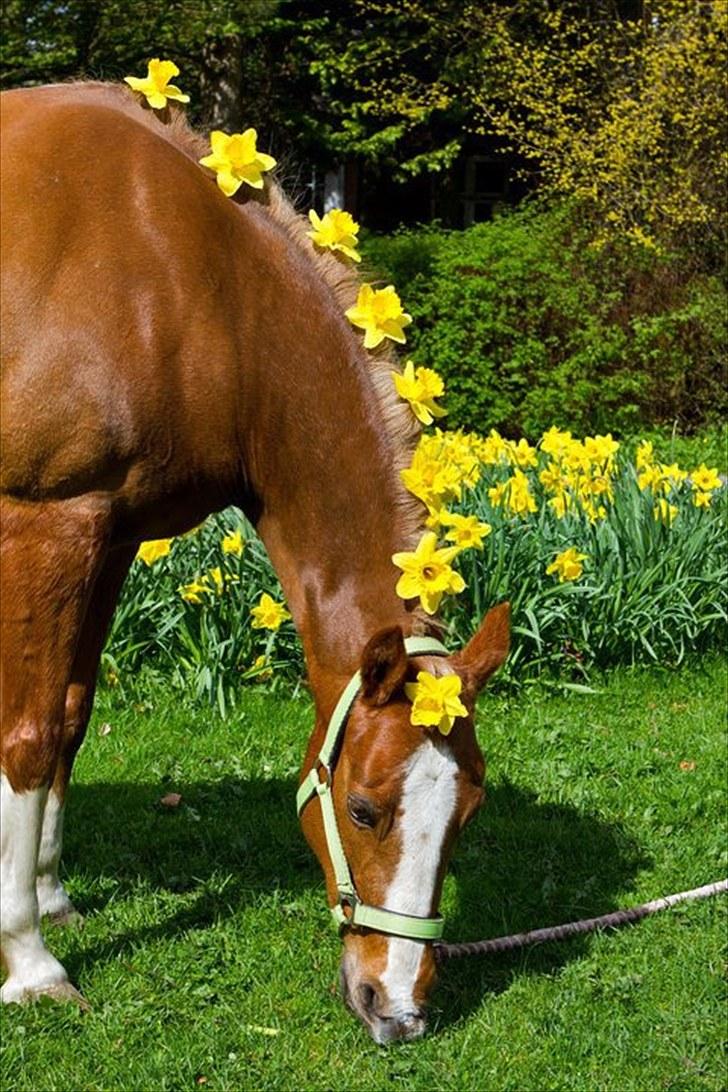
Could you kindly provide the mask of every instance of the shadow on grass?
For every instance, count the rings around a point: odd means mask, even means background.
[[[631,886],[637,873],[652,862],[620,826],[568,805],[538,803],[536,796],[505,781],[488,791],[486,805],[472,831],[466,833],[449,869],[457,882],[457,909],[448,916],[445,939],[455,941],[478,940],[521,932],[602,914],[618,908],[617,899]],[[588,952],[592,937],[583,936],[502,954],[454,959],[443,964],[434,1005],[437,1027],[444,1028],[462,1019],[488,995],[505,991],[513,979],[531,973],[549,973]]]
[[[305,891],[320,887],[322,908],[324,896],[321,872],[303,839],[294,810],[295,781],[276,779],[241,782],[231,779],[178,786],[183,802],[174,809],[160,805],[160,784],[74,784],[69,799],[65,859],[66,871],[88,877],[90,887],[104,893],[112,882],[115,899],[150,889],[189,894],[190,899],[164,921],[116,935],[67,959],[70,973],[77,974],[78,966],[192,928],[204,928],[265,895],[278,890],[287,903]],[[446,935],[453,940],[481,939],[600,914],[616,908],[615,900],[649,862],[634,842],[617,826],[567,805],[540,804],[534,795],[505,782],[489,787],[487,805],[456,851],[451,869],[456,881],[457,907],[447,920]],[[526,973],[547,973],[587,952],[591,939],[582,937],[521,952],[446,963],[434,1004],[436,1026],[444,1027],[462,1019],[489,994],[505,990],[513,979]],[[107,895],[97,894],[79,902],[81,912],[103,910]]]

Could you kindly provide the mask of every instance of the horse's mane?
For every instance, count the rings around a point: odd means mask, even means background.
[[[396,494],[399,513],[401,549],[413,546],[422,533],[425,509],[421,502],[406,490],[399,477],[399,470],[409,466],[421,429],[409,406],[398,397],[390,373],[398,367],[385,343],[373,352],[361,351],[367,358],[372,395],[378,403],[380,418],[389,441],[394,473],[397,478]],[[318,251],[305,234],[310,226],[307,218],[300,214],[276,182],[266,177],[264,190],[256,191],[244,186],[232,200],[242,208],[251,200],[267,209],[273,219],[291,240],[305,255],[318,275],[330,290],[342,312],[355,304],[363,279],[359,270],[348,265],[328,251]],[[147,126],[176,147],[195,163],[209,152],[209,141],[190,126],[182,109],[173,106],[166,111],[166,118],[146,108],[124,87],[118,84],[80,81],[75,86],[104,92],[113,97],[113,105]],[[439,622],[424,615],[417,609],[414,613],[414,630],[439,630]]]
[[[279,185],[267,178],[264,190],[260,192],[246,188],[244,193],[239,190],[241,206],[253,199],[264,206],[295,244],[304,251],[322,280],[327,284],[342,311],[354,305],[363,279],[358,269],[346,264],[329,251],[320,251],[313,246],[306,233],[311,228],[308,219],[299,213]],[[384,344],[378,351],[368,354],[373,391],[379,403],[382,419],[389,436],[397,470],[410,465],[412,452],[420,435],[421,429],[409,406],[397,397],[390,371],[399,368]],[[169,136],[178,147],[196,161],[209,152],[208,141],[190,128],[182,112],[176,109],[168,125]],[[421,529],[423,518],[423,505],[403,488],[403,506],[409,508],[414,531]]]

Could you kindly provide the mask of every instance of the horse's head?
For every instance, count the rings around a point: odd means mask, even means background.
[[[435,981],[435,959],[430,938],[437,933],[437,912],[443,880],[454,839],[483,803],[484,760],[474,735],[473,712],[478,691],[507,656],[509,633],[508,604],[490,610],[477,634],[462,651],[452,656],[408,655],[402,631],[397,627],[376,633],[363,650],[360,685],[341,727],[328,769],[314,767],[299,795],[304,832],[324,868],[329,903],[343,922],[344,952],[340,977],[346,1002],[366,1024],[376,1042],[417,1037],[425,1030],[425,1005]],[[448,736],[411,724],[412,706],[403,689],[423,668],[434,675],[457,674],[462,680],[461,698],[469,713],[457,719]],[[349,876],[354,896],[341,898]],[[316,786],[330,785],[316,802]],[[378,918],[376,907],[393,912]],[[361,918],[362,925],[349,923],[353,914]]]

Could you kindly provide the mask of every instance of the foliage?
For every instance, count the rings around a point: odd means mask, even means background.
[[[679,247],[684,261],[723,270],[727,233],[724,181],[728,160],[728,131],[724,77],[727,58],[728,4],[723,0],[687,4],[682,0],[652,0],[622,16],[616,4],[598,3],[598,17],[585,17],[583,4],[573,1],[555,5],[539,0],[518,0],[483,13],[480,34],[489,36],[489,79],[473,84],[474,109],[506,142],[537,165],[540,189],[551,196],[574,199],[596,226],[597,241],[624,236],[640,248]]]
[[[578,209],[568,205],[546,210],[531,205],[462,232],[443,231],[431,226],[401,232],[391,237],[369,237],[363,241],[363,255],[386,282],[393,279],[414,322],[410,342],[415,361],[438,369],[448,383],[451,422],[479,430],[494,426],[513,434],[537,435],[552,423],[581,432],[614,430],[625,435],[644,427],[676,422],[681,432],[718,419],[726,409],[724,347],[728,336],[726,294],[718,277],[685,277],[679,257],[641,252],[622,242],[598,249],[590,245],[590,229],[581,222]]]
[[[691,267],[722,270],[726,239],[726,209],[722,189],[728,158],[724,81],[728,8],[724,0],[687,4],[682,0],[654,0],[649,4],[620,5],[603,0],[589,6],[578,0],[555,5],[543,0],[519,0],[493,5],[457,0],[352,0],[354,33],[344,42],[324,33],[319,56],[312,66],[341,121],[334,137],[342,150],[387,162],[397,177],[449,168],[470,134],[491,138],[492,148],[515,154],[543,195],[576,201],[597,243],[624,238],[641,249],[677,247]]]
[[[453,563],[466,580],[466,591],[443,605],[453,647],[469,639],[489,606],[509,598],[513,607],[513,647],[503,681],[519,685],[545,671],[569,684],[587,679],[592,668],[639,662],[676,663],[723,640],[726,630],[725,487],[714,492],[708,508],[695,507],[696,489],[674,468],[651,462],[659,473],[641,489],[635,468],[622,452],[604,462],[585,453],[611,449],[612,440],[572,442],[576,470],[545,451],[495,440],[449,434],[440,458],[450,469],[451,496],[463,496],[456,510],[471,513],[492,529],[478,549],[461,550]],[[301,682],[303,671],[302,655],[290,621],[274,633],[251,628],[251,611],[263,592],[280,601],[281,590],[259,539],[232,509],[192,533],[174,541],[170,552],[147,564],[138,558],[125,585],[102,661],[102,683],[131,697],[138,691],[140,673],[168,677],[174,687],[216,705],[224,713],[238,701],[246,683],[288,690]],[[558,554],[571,547],[587,556],[579,580],[562,583],[546,571]],[[223,539],[237,527],[247,540],[241,555],[223,551]],[[451,477],[458,458],[456,444],[464,447],[468,477]],[[524,504],[512,493],[514,475],[521,475]],[[678,514],[656,519],[655,508],[664,502]],[[548,477],[548,469],[560,464],[562,478]],[[447,531],[447,517],[441,509],[438,518]],[[438,446],[437,434],[426,441]]]
[[[134,704],[116,692],[102,693],[69,792],[62,875],[86,921],[83,930],[47,928],[47,940],[91,1003],[89,1013],[55,1003],[8,1007],[3,1019],[0,1083],[7,1092],[87,1090],[256,1089],[443,1089],[674,1090],[717,1092],[725,1087],[723,965],[726,897],[680,907],[626,929],[485,959],[458,960],[443,968],[427,1037],[388,1051],[376,1046],[343,1006],[336,981],[341,944],[330,924],[319,867],[302,839],[294,812],[296,775],[314,719],[311,703],[247,689],[235,714],[225,719],[156,685]],[[726,668],[709,660],[697,670],[619,671],[594,683],[598,693],[555,695],[539,687],[511,698],[486,692],[480,703],[478,735],[488,761],[486,806],[462,835],[442,893],[448,939],[476,939],[592,916],[725,876],[723,787],[726,775],[723,723]],[[169,791],[182,794],[176,809],[158,803]]]

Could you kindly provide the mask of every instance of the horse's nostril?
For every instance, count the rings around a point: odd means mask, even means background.
[[[375,1003],[377,995],[376,991],[370,983],[363,982],[359,984],[357,992],[360,1003],[365,1012],[371,1013]]]

